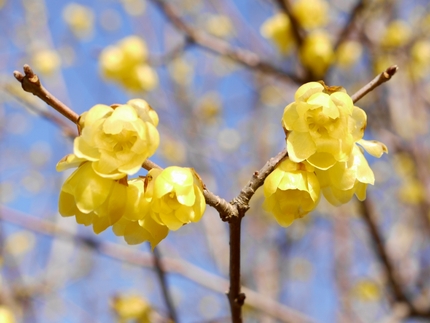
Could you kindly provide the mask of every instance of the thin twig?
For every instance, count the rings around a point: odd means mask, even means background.
[[[398,71],[398,67],[397,65],[393,65],[389,67],[383,72],[377,76],[371,81],[354,94],[351,97],[354,103],[355,103],[363,97],[368,93],[375,89],[375,88],[391,79],[394,74]]]
[[[174,305],[172,296],[169,288],[167,282],[166,277],[165,270],[163,266],[160,253],[159,248],[154,248],[153,252],[154,266],[162,289],[163,297],[165,301],[168,311],[170,319],[175,323],[179,323],[177,314]]]
[[[202,31],[192,27],[183,21],[175,8],[163,0],[151,0],[156,4],[157,4],[174,26],[185,34],[187,38],[187,41],[194,43],[206,49],[221,55],[226,56],[240,63],[246,67],[274,75],[283,80],[290,81],[297,83],[303,83],[302,79],[279,68],[274,66],[269,63],[262,60],[259,55],[251,51],[245,49],[232,47],[229,43],[225,41],[210,35]]]
[[[345,41],[354,28],[357,20],[360,15],[360,14],[365,7],[365,3],[364,0],[358,0],[358,1],[355,6],[352,10],[349,17],[348,21],[341,31],[338,37],[334,46],[335,51],[339,46],[341,44]]]
[[[289,18],[290,19],[293,35],[299,49],[302,46],[305,36],[304,34],[305,32],[294,15],[293,15],[290,3],[288,0],[276,0],[276,1],[281,8]]]
[[[23,68],[25,75],[24,75],[18,71],[14,71],[14,76],[21,84],[24,91],[31,93],[39,98],[59,112],[74,123],[77,124],[79,115],[55,97],[44,88],[41,83],[37,75],[33,71],[29,65],[25,64]]]

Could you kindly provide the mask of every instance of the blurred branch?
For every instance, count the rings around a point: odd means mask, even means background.
[[[407,314],[404,316],[411,317],[430,318],[430,310],[423,311],[416,308],[408,298],[404,290],[404,285],[396,273],[393,265],[389,257],[382,237],[375,220],[375,212],[373,204],[368,196],[364,201],[360,203],[362,216],[369,232],[376,254],[383,266],[391,289],[394,295],[394,302],[392,305],[394,308],[407,306]]]
[[[173,322],[178,323],[178,317],[176,311],[174,307],[173,299],[167,284],[165,272],[163,265],[161,261],[161,255],[158,247],[153,250],[154,267],[161,285],[163,297],[165,301],[166,305],[168,309],[169,317]]]
[[[61,129],[66,136],[72,138],[76,137],[78,134],[76,128],[70,126],[70,124],[64,120],[64,119],[53,113],[49,110],[45,110],[30,102],[20,95],[23,92],[17,93],[18,89],[11,85],[6,83],[2,85],[5,94],[12,96],[12,97],[29,110],[44,119],[52,123]]]
[[[302,79],[287,72],[283,71],[267,62],[263,61],[256,53],[242,48],[234,48],[227,42],[192,27],[183,21],[175,8],[163,0],[151,0],[156,4],[157,4],[174,26],[179,30],[185,34],[188,42],[194,43],[202,47],[211,51],[230,58],[250,68],[273,75],[278,76],[280,79],[297,83],[303,83]]]
[[[355,103],[363,97],[368,93],[374,90],[375,88],[391,79],[392,76],[396,73],[398,69],[398,65],[393,65],[385,69],[387,70],[383,72],[377,76],[371,81],[354,94],[351,97],[354,103]]]
[[[344,27],[341,31],[338,37],[334,46],[335,51],[339,46],[341,44],[345,41],[350,33],[351,33],[355,26],[357,19],[362,11],[365,7],[365,1],[363,0],[358,0],[355,6],[352,10],[348,21]]]
[[[74,123],[77,124],[79,115],[59,100],[45,89],[42,85],[37,75],[33,71],[29,65],[25,64],[23,68],[25,75],[24,75],[18,71],[14,71],[14,76],[21,84],[24,91],[31,93],[39,98],[59,112]]]
[[[298,47],[301,48],[305,37],[304,32],[295,16],[293,15],[291,7],[289,0],[276,0],[276,1],[280,7],[285,13],[289,17],[291,24],[294,37]]]
[[[40,219],[2,205],[0,205],[0,219],[37,233],[74,242],[78,245],[89,247],[98,253],[112,259],[139,266],[154,267],[154,260],[152,254],[143,252],[137,249],[115,243],[95,239],[77,234],[68,230],[63,229],[49,221]],[[195,282],[200,285],[217,292],[224,293],[229,284],[228,280],[206,271],[184,260],[165,257],[161,257],[160,262],[166,271],[176,273]],[[244,287],[243,289],[247,295],[247,305],[264,312],[283,322],[308,323],[317,323],[317,321],[293,309],[265,297],[259,293]]]

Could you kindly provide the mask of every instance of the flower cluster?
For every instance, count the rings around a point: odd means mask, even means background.
[[[365,200],[367,184],[374,184],[374,175],[363,154],[363,149],[372,155],[379,158],[387,149],[385,145],[377,141],[368,141],[363,139],[364,132],[367,122],[366,112],[354,105],[352,100],[342,87],[327,87],[323,83],[311,82],[301,86],[295,93],[295,101],[285,107],[282,122],[286,135],[288,157],[267,178],[264,183],[265,209],[273,213],[280,224],[286,226],[292,223],[296,218],[300,218],[308,213],[317,205],[321,191],[326,199],[333,205],[340,205],[349,201],[354,194],[361,200]]]
[[[186,223],[199,221],[205,211],[205,200],[202,192],[203,186],[193,169],[173,166],[163,170],[151,169],[146,176],[128,180],[129,175],[135,174],[141,167],[143,162],[155,152],[159,145],[158,122],[158,114],[142,99],[133,99],[122,105],[107,106],[99,104],[82,114],[77,125],[81,134],[74,140],[74,154],[68,155],[57,164],[58,172],[73,167],[78,167],[64,183],[61,189],[59,200],[59,211],[62,216],[75,216],[77,222],[86,226],[92,225],[95,233],[99,233],[112,226],[115,234],[123,237],[128,244],[137,244],[148,240],[154,248],[167,235],[170,230],[176,230]]]
[[[130,36],[121,40],[115,45],[107,46],[102,52],[100,56],[100,65],[102,73],[106,78],[111,79],[119,83],[127,89],[131,91],[149,91],[155,88],[158,83],[158,76],[154,69],[147,64],[147,48],[144,40],[137,36]]]

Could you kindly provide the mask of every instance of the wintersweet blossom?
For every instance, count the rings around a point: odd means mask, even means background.
[[[276,168],[266,179],[264,183],[264,189],[265,201],[263,205],[264,209],[274,214],[277,221],[281,226],[288,226],[296,219],[301,218],[314,209],[318,203],[320,195],[320,185],[314,171],[314,167],[305,162],[301,163],[296,163],[288,158],[279,164]]]
[[[292,9],[292,13],[299,23],[302,28],[309,29],[325,26],[327,24],[329,15],[329,7],[328,3],[324,0],[298,0],[293,3]]]
[[[318,77],[323,77],[325,73],[335,57],[335,53],[333,47],[332,41],[329,33],[324,30],[316,30],[309,33],[304,40],[303,44],[300,49],[299,57],[303,65],[311,71],[314,76]]]
[[[86,159],[93,162],[92,166],[95,172],[103,177],[117,179],[136,173],[140,169],[143,162],[154,153],[159,144],[159,134],[154,124],[158,124],[158,119],[155,112],[147,105],[148,113],[145,114],[144,108],[138,105],[143,105],[141,101],[133,101],[129,104],[121,105],[114,108],[109,106],[98,104],[82,115],[79,124],[81,128],[81,135],[74,140],[74,152],[77,157]]]
[[[85,162],[78,167],[63,184],[59,198],[59,212],[63,217],[75,216],[78,223],[86,225],[93,225],[93,229],[95,233],[100,233],[120,219],[126,210],[126,206],[128,187],[122,183],[111,179],[102,177],[95,173],[90,162]]]
[[[285,108],[282,120],[283,126],[287,132],[287,148],[290,159],[295,162],[301,162],[305,160],[318,169],[327,169],[331,167],[337,162],[344,162],[348,160],[355,142],[362,138],[367,121],[365,112],[361,109],[354,106],[351,97],[341,88],[328,87],[317,82],[310,82],[301,86],[295,93],[295,101]]]
[[[291,23],[289,17],[284,13],[278,13],[264,22],[260,29],[262,36],[273,41],[278,48],[281,54],[288,54],[294,44],[294,40]]]
[[[348,202],[352,197],[355,194],[359,200],[363,201],[366,197],[366,189],[368,184],[373,185],[375,180],[373,172],[369,166],[367,161],[358,145],[355,144],[347,162],[337,162],[334,166],[327,170],[320,170],[316,169],[316,174],[321,186],[324,197],[333,205],[337,206]],[[382,154],[382,152],[387,152],[386,146],[378,142],[374,142],[369,145],[370,147],[369,153],[379,158]],[[375,147],[379,145],[379,149]],[[359,142],[365,142],[364,140]]]
[[[151,208],[151,213],[153,217],[158,223],[166,226],[171,230],[177,230],[185,224],[192,222],[196,222],[200,220],[204,212],[206,207],[202,184],[200,180],[192,168],[184,168],[175,166],[171,166],[161,171],[154,169],[148,173],[149,181],[153,181],[153,193],[149,188],[148,193],[152,195]]]

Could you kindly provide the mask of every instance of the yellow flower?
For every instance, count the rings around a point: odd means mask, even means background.
[[[362,201],[366,198],[366,192],[367,184],[373,185],[375,180],[373,172],[369,166],[360,148],[355,144],[347,162],[337,162],[334,166],[327,170],[320,170],[316,169],[316,174],[319,181],[325,198],[333,205],[337,206],[348,202],[354,194]],[[378,141],[368,142],[360,139],[359,143],[372,155],[379,158],[383,152],[387,152],[386,146]]]
[[[118,236],[123,236],[126,242],[131,245],[139,244],[149,240],[150,243],[153,250],[157,244],[168,235],[169,229],[164,225],[157,222],[149,215],[144,218],[144,219],[136,221],[131,221],[124,217],[117,222],[113,225],[113,232]]]
[[[93,30],[94,22],[94,14],[90,8],[76,3],[69,3],[63,11],[63,18],[70,28],[76,37],[81,38],[85,38],[91,35]]]
[[[305,39],[301,48],[299,57],[303,65],[307,68],[311,70],[316,77],[322,77],[332,62],[334,58],[334,52],[332,43],[329,35],[326,31],[322,30],[317,30],[308,34],[308,35]]]
[[[5,305],[0,305],[0,323],[14,323],[16,322],[15,317],[13,312],[10,308]]]
[[[136,92],[141,91],[149,91],[157,87],[158,83],[158,76],[155,70],[147,64],[140,64],[132,67],[127,70],[119,80],[126,89]]]
[[[359,60],[361,56],[363,51],[362,46],[359,42],[351,40],[341,43],[337,50],[336,55],[336,63],[340,66],[344,68],[345,68],[349,67],[353,65]]]
[[[91,163],[87,162],[80,165],[76,171],[66,180],[61,189],[59,200],[59,212],[63,217],[75,216],[78,223],[86,225],[93,225],[93,229],[95,233],[99,233],[119,220],[126,210],[127,195],[128,187],[120,182],[110,179],[101,177],[95,173],[92,167]]]
[[[59,70],[61,65],[61,59],[57,51],[48,49],[44,49],[36,52],[32,60],[32,63],[35,71],[47,75],[51,75]]]
[[[281,54],[288,54],[294,43],[294,38],[292,32],[292,28],[290,20],[288,16],[284,13],[278,13],[264,22],[260,29],[262,36],[273,41],[277,46]]]
[[[301,162],[306,160],[315,167],[321,169],[327,169],[331,167],[337,162],[343,162],[347,161],[352,150],[354,142],[362,138],[366,123],[366,113],[361,109],[354,106],[352,100],[348,94],[336,88],[337,92],[316,82],[311,82],[303,85],[298,89],[295,95],[295,101],[285,108],[282,120],[283,126],[288,132],[287,141],[287,148],[290,159],[295,162]]]
[[[322,27],[326,25],[329,17],[328,12],[329,7],[326,1],[322,0],[298,0],[293,4],[292,11],[294,16],[302,27],[306,29],[310,29],[318,27]]]
[[[320,186],[317,178],[314,173],[314,167],[306,163],[295,163],[287,158],[279,164],[277,168],[267,177],[264,183],[264,189],[265,201],[263,206],[266,211],[273,213],[278,223],[282,226],[288,226],[296,219],[301,218],[307,214],[315,208],[319,200],[320,194]]]
[[[151,323],[151,315],[152,309],[150,305],[146,300],[141,297],[137,295],[120,295],[113,298],[111,306],[119,318],[120,322],[128,322],[132,320],[137,323]]]
[[[383,36],[381,41],[381,45],[388,48],[395,48],[403,46],[408,42],[412,34],[411,29],[407,23],[401,20],[393,20],[388,26]]]
[[[234,35],[234,28],[233,24],[231,20],[228,16],[220,15],[211,15],[206,19],[205,24],[205,28],[207,32],[217,37],[224,38],[228,38]]]
[[[120,83],[126,88],[132,91],[149,91],[155,88],[158,84],[158,77],[156,71],[146,63],[148,54],[146,44],[143,39],[137,36],[129,36],[119,41],[116,45],[108,46],[101,52],[100,59],[100,65],[102,73],[104,76]]]
[[[149,188],[147,193],[152,195],[151,210],[154,219],[159,223],[165,225],[171,230],[177,230],[185,224],[192,222],[196,222],[200,220],[205,210],[206,205],[202,190],[203,190],[202,184],[192,168],[184,168],[175,166],[171,166],[162,171],[153,169],[148,173],[150,181],[153,181],[153,193]]]
[[[157,130],[154,125],[155,111],[151,110],[151,115],[144,113],[142,109],[136,109],[135,100],[130,104],[121,105],[115,108],[100,104],[93,107],[82,115],[80,120],[80,124],[82,131],[81,135],[74,140],[74,153],[79,158],[84,158],[93,162],[92,166],[95,172],[103,177],[117,179],[136,173],[140,169],[143,162],[154,153],[159,144],[159,135]]]

